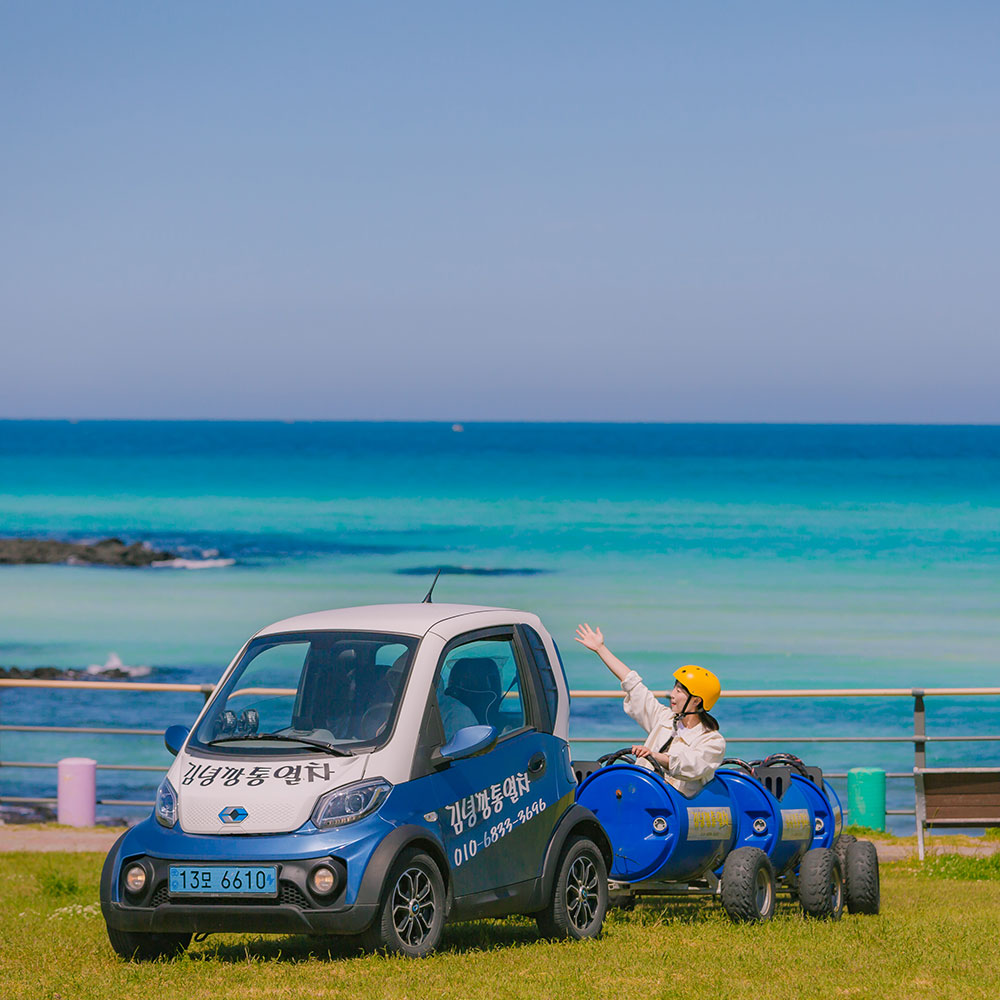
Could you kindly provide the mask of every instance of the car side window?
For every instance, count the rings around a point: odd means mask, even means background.
[[[453,647],[447,654],[441,668],[436,694],[445,734],[445,742],[449,741],[459,729],[474,725],[493,725],[501,735],[530,725],[529,712],[522,696],[523,682],[512,638],[481,638]]]

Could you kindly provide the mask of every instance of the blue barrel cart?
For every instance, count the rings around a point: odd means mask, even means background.
[[[575,765],[580,779],[576,800],[595,814],[612,842],[613,857],[609,873],[609,893],[613,904],[631,906],[639,896],[718,896],[731,920],[759,921],[771,918],[779,894],[798,900],[807,916],[839,919],[845,902],[851,912],[878,913],[878,868],[873,846],[841,836],[842,815],[839,799],[818,768],[809,768],[790,755],[776,755],[754,764],[731,759],[695,797],[688,799],[653,771],[637,766],[624,749],[597,762]]]

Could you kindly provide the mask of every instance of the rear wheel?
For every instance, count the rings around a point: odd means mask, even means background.
[[[607,872],[603,856],[595,843],[586,837],[578,836],[570,839],[561,856],[548,906],[535,917],[540,931],[546,937],[560,939],[596,938],[600,933],[608,904],[608,887]]]
[[[859,841],[848,846],[846,853],[846,901],[849,912],[874,915],[880,912],[880,882],[878,858],[874,844],[869,841]]]
[[[832,849],[816,848],[806,852],[802,859],[799,871],[799,900],[806,915],[813,918],[838,920],[842,916],[844,901],[844,881],[839,859]]]
[[[765,852],[755,847],[748,846],[735,849],[728,855],[723,866],[721,899],[723,907],[730,919],[736,922],[758,922],[768,920],[773,916],[775,904],[775,878],[773,868]]]
[[[387,880],[387,890],[373,925],[360,939],[366,950],[375,950],[412,957],[423,957],[432,952],[439,942],[444,926],[445,889],[441,873],[432,858],[417,849],[410,849],[403,852],[394,864]]]
[[[159,933],[127,931],[107,925],[108,939],[115,953],[126,960],[143,961],[151,961],[160,958],[170,958],[182,953],[190,943],[191,933]]]
[[[847,862],[847,851],[849,846],[857,841],[856,837],[850,834],[841,834],[833,845],[833,849],[840,861],[842,871],[846,878]]]

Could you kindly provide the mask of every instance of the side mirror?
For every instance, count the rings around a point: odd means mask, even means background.
[[[445,761],[457,760],[470,757],[489,751],[496,744],[499,734],[493,726],[487,725],[476,725],[463,728],[457,731],[449,742],[440,747],[435,756],[438,760]]]
[[[167,749],[172,755],[176,756],[190,733],[190,728],[182,725],[173,725],[168,727],[164,734],[164,743]]]

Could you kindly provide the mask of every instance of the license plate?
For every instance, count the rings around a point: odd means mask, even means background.
[[[192,895],[277,896],[277,871],[275,866],[194,866],[169,866],[169,895]]]

